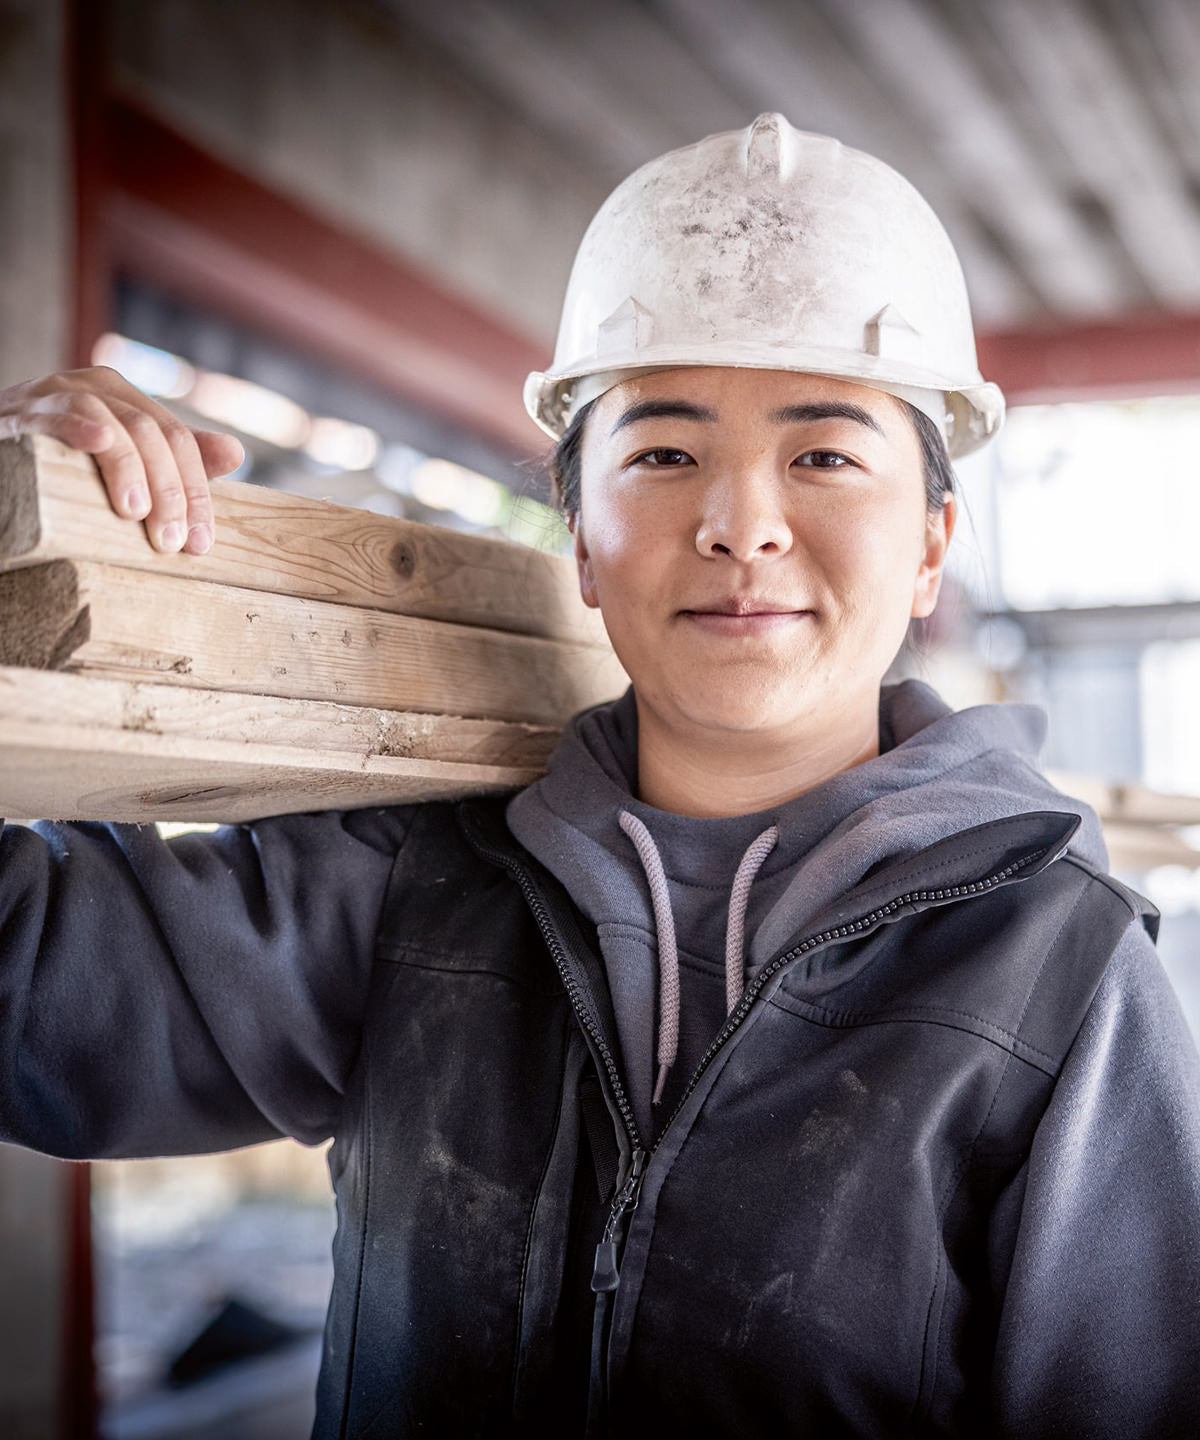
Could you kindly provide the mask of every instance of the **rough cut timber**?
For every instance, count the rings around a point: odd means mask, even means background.
[[[359,766],[376,757],[496,766],[511,771],[516,778],[540,774],[558,738],[558,728],[222,691],[204,691],[175,686],[0,666],[0,720],[5,722],[50,723],[186,739],[191,738],[344,754],[348,764]]]
[[[313,601],[103,565],[59,560],[0,574],[0,664],[48,670],[71,669],[130,679],[151,679],[205,689],[221,689],[545,725],[560,725],[579,709],[619,693],[623,675],[610,648],[551,640]]]
[[[234,481],[212,482],[217,538],[208,556],[162,555],[152,547],[141,524],[116,516],[92,459],[47,437],[0,441],[0,569],[60,559],[102,562],[175,576],[532,635],[605,644],[606,638],[598,615],[581,604],[572,562],[511,543],[467,535]]]
[[[359,707],[117,681],[89,676],[0,668],[0,814],[60,819],[238,821],[280,813],[448,798],[514,789],[536,778],[557,735],[552,729],[448,717],[398,713]]]
[[[70,819],[234,821],[278,813],[426,800],[514,789],[539,775],[561,725],[575,710],[617,694],[627,681],[595,616],[581,605],[570,563],[505,543],[458,535],[245,485],[214,484],[218,540],[209,557],[163,556],[152,548],[142,526],[116,517],[92,461],[47,439],[0,442],[0,815]]]
[[[1068,795],[1083,800],[1095,809],[1103,822],[1145,827],[1178,826],[1192,827],[1200,825],[1200,796],[1157,791],[1133,782],[1115,781],[1073,772],[1049,771],[1047,777]]]

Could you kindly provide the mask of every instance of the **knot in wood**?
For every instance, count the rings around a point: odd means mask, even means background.
[[[397,575],[404,580],[411,579],[415,571],[417,562],[416,555],[413,547],[405,541],[397,541],[392,548],[390,555],[390,564]]]

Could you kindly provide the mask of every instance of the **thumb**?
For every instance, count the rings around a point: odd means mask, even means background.
[[[244,447],[240,441],[228,434],[195,428],[193,432],[208,479],[230,473],[241,465],[245,457]]]

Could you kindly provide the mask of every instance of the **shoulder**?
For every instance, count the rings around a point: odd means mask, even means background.
[[[393,867],[379,933],[380,948],[410,947],[422,937],[435,937],[439,947],[477,954],[485,941],[506,949],[527,947],[533,919],[504,861],[522,853],[508,833],[504,814],[509,795],[459,802],[428,802],[414,807],[410,825]]]
[[[1089,907],[1094,905],[1117,906],[1117,914],[1127,912],[1131,921],[1136,922],[1136,927],[1151,944],[1157,939],[1160,913],[1153,903],[1133,888],[1069,849],[1061,859],[1067,868],[1063,875],[1066,880],[1081,889],[1081,901]]]
[[[1094,864],[1070,851],[1042,877],[1044,884],[1028,896],[1026,902],[1046,911],[1036,931],[1040,939],[1025,967],[1027,983],[1020,1024],[1025,1036],[1035,1036],[1061,1067],[1102,991],[1115,985],[1124,991],[1132,984],[1150,989],[1168,985],[1154,946],[1160,914],[1150,900]]]
[[[1068,851],[1030,877],[915,916],[906,934],[898,934],[892,942],[904,964],[894,968],[908,1003],[969,1022],[1048,1075],[1057,1075],[1105,978],[1119,957],[1135,954],[1158,965],[1152,942],[1158,911],[1132,889]]]
[[[404,840],[396,863],[414,871],[428,870],[431,865],[448,867],[450,871],[476,875],[488,859],[483,852],[490,850],[520,851],[508,831],[504,815],[512,792],[495,796],[475,797],[464,800],[429,801],[407,807],[403,811]]]

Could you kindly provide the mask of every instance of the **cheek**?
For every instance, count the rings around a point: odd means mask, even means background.
[[[925,523],[923,511],[918,515],[911,504],[842,503],[807,529],[813,549],[818,553],[826,579],[852,610],[876,613],[910,603],[915,581],[925,553]]]
[[[796,532],[803,539],[807,539],[831,565],[841,571],[861,569],[867,557],[881,557],[896,547],[898,517],[893,508],[870,503],[869,498],[856,498],[835,500],[801,518],[801,525]]]
[[[634,517],[627,511],[610,504],[593,507],[589,512],[586,534],[590,552],[598,563],[608,568],[624,565],[636,560],[641,532]]]
[[[654,576],[661,573],[661,559],[666,546],[663,528],[646,504],[638,504],[630,497],[602,493],[583,509],[586,516],[583,531],[595,583],[602,602],[619,605],[627,594],[651,587]]]

